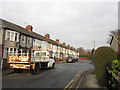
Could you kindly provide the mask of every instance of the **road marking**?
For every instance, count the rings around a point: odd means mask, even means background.
[[[72,88],[75,83],[76,82],[78,77],[82,74],[84,70],[80,70],[70,82],[71,83],[67,83],[69,84],[63,89],[66,90],[68,88]]]
[[[83,77],[82,77],[79,82],[76,88],[79,88],[80,85],[82,80],[83,80]]]
[[[71,89],[74,85],[78,80],[78,78],[80,78],[80,76],[83,72],[83,69],[82,71],[78,73],[74,80],[74,81],[70,87]]]
[[[79,82],[76,88],[78,89],[84,77],[82,77]],[[87,71],[87,69],[84,70]]]
[[[75,79],[71,80],[71,82],[66,86],[64,90],[66,90],[66,88],[68,88],[73,81]]]

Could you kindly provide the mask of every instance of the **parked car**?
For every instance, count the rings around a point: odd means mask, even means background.
[[[73,57],[74,60],[75,58],[75,61],[78,61],[78,58],[77,57]]]
[[[75,62],[79,60],[75,57],[68,57],[66,61],[66,63],[71,62]]]

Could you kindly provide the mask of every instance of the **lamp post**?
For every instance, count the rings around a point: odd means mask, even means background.
[[[94,47],[94,51],[95,49],[95,41],[93,41]]]
[[[92,56],[93,62],[94,62],[95,50],[95,41],[93,41],[93,51],[92,49],[93,56],[92,54],[93,58]]]

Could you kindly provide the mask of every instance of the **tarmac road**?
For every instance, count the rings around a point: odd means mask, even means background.
[[[70,88],[75,88],[75,86],[75,85],[72,84],[76,82],[79,83],[76,86],[79,85],[80,85],[80,82],[78,82],[82,79],[79,79],[79,78],[81,74],[84,70],[89,70],[94,69],[94,66],[88,62],[90,61],[88,60],[80,61],[80,60],[74,63],[66,63],[65,61],[61,61],[57,62],[56,63],[55,69],[51,69],[41,70],[39,74],[37,75],[32,75],[27,71],[22,72],[24,73],[11,73],[7,75],[2,78],[2,88],[67,88],[72,87]],[[75,79],[76,78],[78,79]]]

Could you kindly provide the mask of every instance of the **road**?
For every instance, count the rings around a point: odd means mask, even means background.
[[[2,88],[64,88],[69,86],[74,78],[84,70],[94,69],[92,68],[94,68],[92,64],[89,63],[89,61],[82,61],[78,60],[80,61],[73,63],[66,63],[65,61],[61,61],[57,62],[56,63],[55,69],[51,69],[41,70],[39,74],[37,75],[32,75],[27,71],[22,72],[24,73],[11,73],[7,75],[2,78]]]

